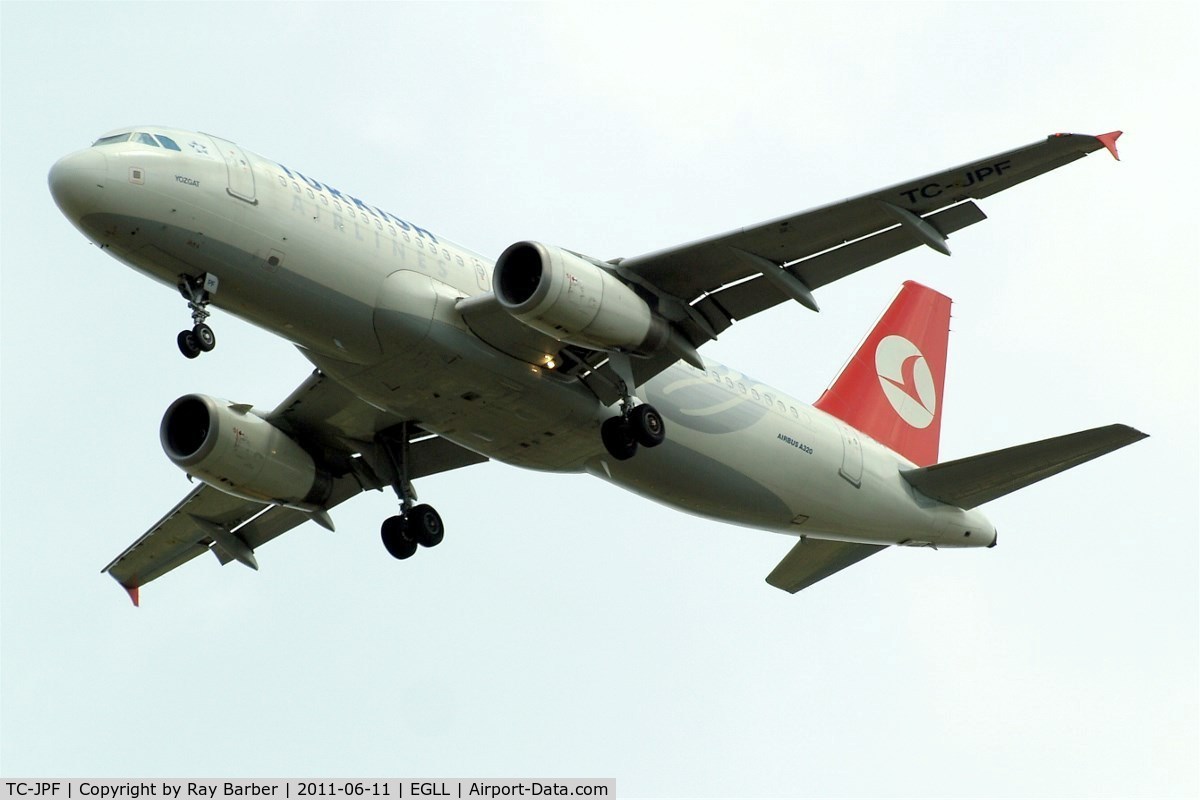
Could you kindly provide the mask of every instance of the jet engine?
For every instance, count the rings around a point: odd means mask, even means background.
[[[328,498],[332,483],[331,477],[317,467],[312,457],[284,432],[253,412],[249,405],[233,404],[204,395],[191,394],[180,398],[169,406],[160,425],[160,440],[167,455],[177,466],[208,484],[231,495],[259,502],[302,506],[321,506]]]
[[[527,325],[559,341],[599,350],[621,350],[644,354],[656,352],[666,346],[671,338],[670,326],[653,312],[642,298],[605,268],[569,251],[535,242],[524,241],[511,245],[499,257],[493,273],[493,292],[500,304],[515,317]]]

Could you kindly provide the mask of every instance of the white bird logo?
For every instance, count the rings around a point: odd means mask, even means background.
[[[881,340],[876,350],[875,358],[877,373],[885,395],[899,416],[914,428],[926,428],[932,423],[937,409],[936,387],[927,360],[917,346],[903,336],[889,335]]]

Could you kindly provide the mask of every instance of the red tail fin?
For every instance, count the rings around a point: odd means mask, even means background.
[[[913,281],[906,281],[899,293],[834,382],[815,404],[817,408],[838,418],[922,467],[937,463],[946,362],[951,299]]]

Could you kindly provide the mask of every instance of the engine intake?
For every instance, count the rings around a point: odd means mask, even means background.
[[[512,245],[501,254],[493,273],[493,292],[502,306],[523,323],[559,341],[599,350],[624,350],[650,355],[663,348],[670,340],[670,326],[653,312],[641,297],[607,270],[573,252],[535,242],[523,241]]]
[[[165,412],[160,428],[160,441],[169,459],[189,474],[228,494],[259,502],[306,506],[322,506],[329,496],[333,479],[319,468],[310,455],[284,432],[250,410],[250,406],[233,404],[204,395],[190,394],[176,400]]]

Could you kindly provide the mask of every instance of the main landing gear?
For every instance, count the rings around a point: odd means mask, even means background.
[[[630,356],[623,352],[612,352],[609,357],[609,362],[618,377],[617,388],[620,394],[620,416],[607,419],[601,424],[601,438],[606,450],[615,460],[622,461],[632,458],[640,445],[648,448],[657,447],[665,440],[665,424],[661,415],[651,404],[635,405],[629,387],[636,386],[634,372]]]
[[[644,404],[633,407],[629,401],[624,400],[622,415],[605,420],[601,426],[601,438],[609,454],[616,460],[627,460],[635,454],[639,445],[650,448],[660,445],[665,440],[665,425],[662,417],[652,405]]]
[[[194,359],[203,352],[208,352],[214,349],[216,344],[215,334],[205,321],[211,313],[206,310],[212,294],[216,292],[219,282],[217,276],[207,273],[199,278],[184,274],[179,276],[178,288],[192,312],[193,329],[181,331],[177,337],[177,344],[182,354],[189,359]]]
[[[444,528],[439,513],[429,505],[421,504],[404,511],[402,504],[401,514],[387,518],[381,525],[381,538],[386,549],[396,559],[405,560],[416,553],[418,546],[434,547],[444,539]]]
[[[398,441],[390,439],[381,441],[393,474],[392,484],[400,503],[400,514],[385,519],[381,526],[381,538],[385,548],[394,558],[404,560],[414,555],[419,546],[429,548],[440,544],[444,537],[444,527],[440,516],[436,510],[427,504],[412,505],[417,496],[407,476],[408,425],[403,423]]]

